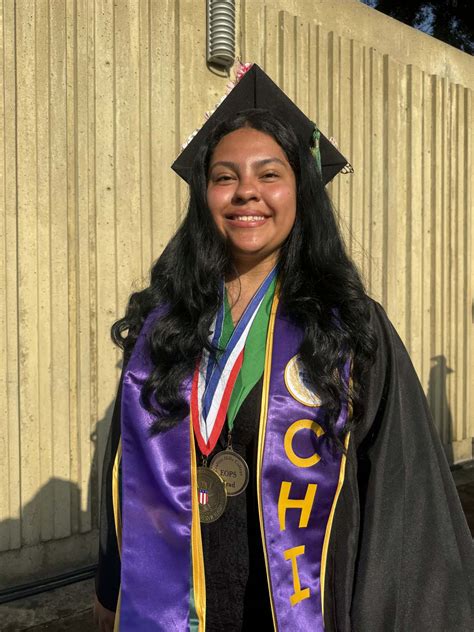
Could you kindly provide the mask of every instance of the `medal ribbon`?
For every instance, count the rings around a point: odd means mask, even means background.
[[[199,448],[204,456],[208,456],[214,449],[223,427],[228,409],[233,388],[243,362],[245,344],[251,327],[268,289],[277,274],[277,266],[275,266],[265,279],[249,303],[236,326],[228,343],[218,360],[205,349],[194,374],[191,397],[191,409],[194,429]],[[225,289],[223,285],[221,305],[217,313],[211,328],[210,342],[215,349],[222,333],[225,309]]]

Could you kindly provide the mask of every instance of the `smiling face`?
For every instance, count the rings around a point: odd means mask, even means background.
[[[296,217],[296,182],[295,175],[282,148],[271,136],[252,128],[244,127],[225,135],[216,146],[210,160],[207,191],[207,203],[217,227],[227,240],[235,263],[245,263],[276,262],[279,250],[291,231]]]

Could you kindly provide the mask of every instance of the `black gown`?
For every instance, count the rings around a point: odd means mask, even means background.
[[[430,417],[425,396],[405,348],[380,305],[372,302],[371,321],[379,343],[376,358],[365,385],[365,414],[352,434],[347,457],[346,476],[335,512],[327,559],[325,602],[325,632],[472,632],[474,628],[474,551],[469,531],[443,450]],[[260,405],[261,379],[244,402],[235,420],[234,448],[245,456],[251,471],[251,482],[245,494],[231,499],[223,517],[211,525],[203,525],[203,544],[206,578],[207,608],[207,631],[251,630],[263,615],[263,630],[273,630],[256,507],[255,474],[255,445]],[[101,517],[99,565],[96,577],[96,589],[99,602],[115,611],[120,579],[120,561],[114,529],[111,490],[112,466],[120,435],[120,388],[105,456]],[[226,446],[223,432],[220,448]]]

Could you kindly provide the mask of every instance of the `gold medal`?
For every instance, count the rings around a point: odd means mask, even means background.
[[[200,519],[201,523],[210,523],[216,521],[224,513],[227,502],[226,485],[222,478],[213,470],[205,466],[197,467],[197,483]]]
[[[233,450],[229,448],[220,452],[214,456],[210,464],[210,468],[220,476],[225,482],[227,496],[237,496],[245,490],[248,484],[249,478],[249,470],[246,461],[237,453]]]

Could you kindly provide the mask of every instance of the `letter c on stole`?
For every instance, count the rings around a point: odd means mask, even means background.
[[[285,434],[284,441],[284,446],[286,454],[292,464],[298,467],[310,467],[318,463],[321,457],[315,452],[311,457],[300,457],[294,452],[292,443],[295,435],[299,430],[306,429],[310,429],[318,438],[325,432],[317,422],[307,419],[302,419],[296,421],[290,425]]]

